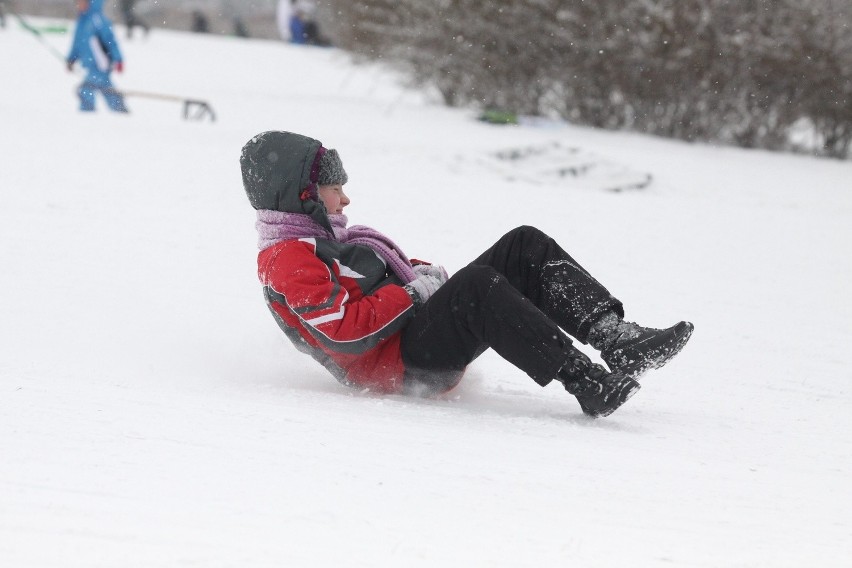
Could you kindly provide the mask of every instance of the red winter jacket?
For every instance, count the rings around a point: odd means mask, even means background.
[[[258,276],[263,285],[267,303],[279,325],[299,350],[309,353],[344,384],[385,393],[402,393],[404,368],[400,348],[400,331],[414,314],[413,302],[399,280],[371,248],[359,245],[345,244],[325,239],[304,238],[282,241],[260,252],[258,258]]]

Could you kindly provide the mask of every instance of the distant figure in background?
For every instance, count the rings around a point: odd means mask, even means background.
[[[315,5],[311,2],[307,0],[291,0],[291,13],[289,22],[290,40],[292,43],[304,45],[329,46],[330,42],[321,36],[318,25],[315,19]]]
[[[72,71],[75,62],[79,60],[83,68],[87,70],[87,74],[78,91],[80,102],[80,110],[88,112],[95,110],[95,92],[101,91],[110,109],[117,112],[128,113],[122,94],[113,87],[110,75],[114,67],[119,73],[123,72],[123,59],[112,29],[112,22],[103,15],[103,0],[77,0],[78,16],[75,33],[70,52],[66,61],[68,70]]]
[[[0,0],[0,28],[6,28],[6,17],[7,5],[6,7],[7,2]]]
[[[234,32],[234,36],[244,38],[249,38],[250,34],[248,28],[245,24],[244,20],[238,16],[233,17]]]
[[[247,38],[251,37],[249,27],[245,21],[256,13],[252,3],[244,2],[235,2],[222,0],[220,3],[220,10],[218,14],[219,18],[229,21],[233,27],[232,32],[235,37]]]
[[[149,34],[150,26],[136,15],[135,8],[136,0],[121,0],[120,4],[120,8],[127,30],[127,35],[128,39],[132,38],[133,32],[133,28],[138,26],[142,28],[145,35]]]
[[[279,0],[277,7],[276,18],[277,26],[281,39],[285,41],[290,41],[291,39],[290,26],[292,0]]]
[[[241,17],[237,16],[234,20],[234,35],[238,37],[251,37],[251,34],[249,34],[248,27]]]
[[[209,33],[209,23],[208,19],[204,13],[199,10],[192,11],[192,18],[191,31],[198,33]]]
[[[290,42],[298,45],[306,44],[305,27],[305,12],[299,5],[298,7],[296,0],[291,0],[291,6],[289,19],[288,23],[289,29]]]

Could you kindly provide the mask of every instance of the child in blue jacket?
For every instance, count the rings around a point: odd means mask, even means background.
[[[123,96],[112,85],[110,74],[114,67],[118,72],[123,72],[123,59],[112,29],[111,21],[103,14],[103,0],[76,0],[79,14],[70,53],[67,58],[67,67],[71,71],[75,62],[79,60],[82,66],[87,70],[87,74],[78,91],[81,111],[95,111],[95,92],[101,91],[110,109],[117,112],[128,112]]]

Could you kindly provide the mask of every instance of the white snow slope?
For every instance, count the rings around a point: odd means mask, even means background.
[[[123,42],[128,70],[115,78],[119,87],[207,98],[220,116],[216,123],[183,121],[177,103],[131,99],[132,116],[77,112],[74,91],[78,82],[33,36],[11,24],[0,33],[0,189],[0,565],[9,567],[554,566],[847,566],[852,554],[852,355],[852,249],[852,163],[701,145],[561,125],[506,127],[479,124],[469,112],[442,108],[429,95],[400,88],[394,75],[375,66],[354,67],[343,52],[156,30],[147,41]],[[409,254],[459,269],[511,227],[529,223],[553,235],[625,304],[628,318],[658,328],[686,318],[697,324],[692,341],[670,366],[648,374],[638,395],[610,418],[590,421],[557,383],[543,388],[490,352],[474,363],[460,388],[438,401],[350,392],[290,345],[267,312],[255,274],[255,219],[241,186],[238,151],[254,133],[280,128],[310,135],[339,150],[350,177],[349,222],[374,226],[394,237]],[[497,150],[558,144],[628,171],[654,176],[647,189],[609,193],[594,176],[567,182],[545,174],[509,176],[485,165]],[[64,53],[71,37],[49,36],[50,43]]]

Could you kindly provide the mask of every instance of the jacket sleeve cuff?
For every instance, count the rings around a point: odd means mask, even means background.
[[[403,288],[409,296],[416,311],[423,305],[423,301],[420,295],[414,288],[407,284],[403,286]]]

